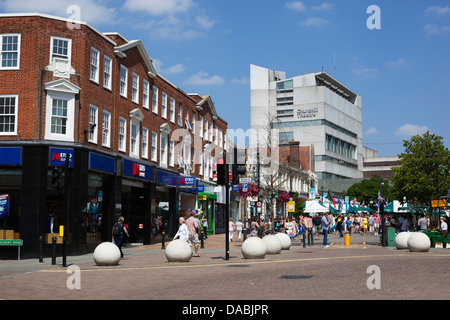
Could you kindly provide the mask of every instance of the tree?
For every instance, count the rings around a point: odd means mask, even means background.
[[[443,138],[428,131],[422,135],[413,136],[410,140],[405,140],[403,144],[406,150],[399,155],[399,162],[401,166],[393,169],[395,175],[392,179],[393,187],[393,195],[398,199],[406,198],[422,204],[429,203],[434,199],[445,194],[448,187],[450,172],[450,151],[446,148],[442,142]]]
[[[387,181],[378,176],[374,176],[369,179],[356,183],[349,187],[346,193],[351,199],[357,198],[355,199],[359,202],[362,202],[364,200],[367,205],[371,199],[376,202],[378,197],[378,193],[381,192],[381,186],[384,181],[384,199],[391,198],[391,192],[388,179]]]

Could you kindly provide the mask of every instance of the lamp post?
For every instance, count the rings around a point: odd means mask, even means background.
[[[436,193],[437,197],[436,198],[438,202],[436,209],[436,214],[434,223],[437,224],[439,223],[439,195],[440,197],[439,190],[439,165],[438,160],[440,156],[440,155],[435,149],[430,156],[435,160],[436,174]]]

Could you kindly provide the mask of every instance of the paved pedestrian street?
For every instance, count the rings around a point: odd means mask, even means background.
[[[0,298],[6,300],[175,300],[181,303],[176,312],[182,312],[182,307],[190,307],[182,301],[193,301],[206,303],[210,301],[257,301],[261,303],[267,300],[283,301],[290,300],[415,300],[437,300],[450,298],[450,249],[434,248],[425,253],[420,253],[379,246],[379,237],[352,235],[350,246],[344,246],[344,240],[337,235],[329,235],[330,247],[324,248],[320,239],[311,246],[303,247],[298,239],[294,240],[289,250],[257,260],[244,259],[240,250],[242,242],[234,241],[230,243],[230,259],[225,261],[225,235],[210,236],[205,242],[204,249],[199,249],[200,257],[193,257],[188,263],[167,263],[161,243],[145,246],[128,245],[124,249],[125,256],[117,267],[95,267],[92,254],[67,257],[68,268],[62,268],[60,256],[55,267],[51,265],[51,258],[45,258],[42,264],[37,259],[27,260],[4,260],[0,262]],[[188,308],[185,312],[196,312]]]

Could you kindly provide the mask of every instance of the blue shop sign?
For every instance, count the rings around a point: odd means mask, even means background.
[[[205,186],[203,185],[197,185],[197,192],[204,192]]]
[[[0,165],[21,165],[21,147],[1,147],[0,150]]]
[[[94,153],[90,152],[89,155],[89,169],[94,170],[100,171],[112,174],[115,174],[116,170],[116,162],[114,158],[109,157]]]
[[[66,158],[69,157],[69,166],[73,166],[73,164],[74,150],[72,149],[52,148],[50,148],[50,165],[60,166],[64,166],[65,164]]]
[[[0,218],[7,218],[9,215],[9,194],[0,194]]]
[[[140,163],[132,161],[127,159],[123,159],[123,175],[135,178],[146,179],[144,180],[152,181],[153,179],[153,167],[150,165]]]
[[[196,178],[194,177],[178,177],[178,185],[181,186],[195,186],[196,184]]]
[[[158,171],[157,174],[157,182],[163,184],[172,186],[176,186],[177,184],[177,177],[179,177],[175,174],[163,171]]]

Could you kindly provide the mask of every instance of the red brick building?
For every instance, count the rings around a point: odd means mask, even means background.
[[[159,221],[165,222],[169,235],[176,231],[178,216],[188,209],[204,208],[210,222],[210,232],[214,231],[214,215],[213,194],[215,162],[222,154],[225,144],[227,123],[218,116],[214,104],[209,96],[189,95],[158,74],[141,40],[129,41],[117,33],[101,33],[85,23],[71,24],[66,19],[42,14],[0,14],[0,194],[9,194],[9,213],[7,224],[24,242],[25,252],[35,249],[39,236],[47,236],[57,230],[58,225],[65,224],[69,229],[72,253],[83,252],[111,238],[112,225],[119,215],[124,216],[132,235],[131,241],[150,242],[152,232],[159,228]],[[62,188],[52,188],[52,169],[63,168],[65,156],[69,157],[70,198],[66,207]],[[197,185],[205,185],[205,201],[197,202]]]

